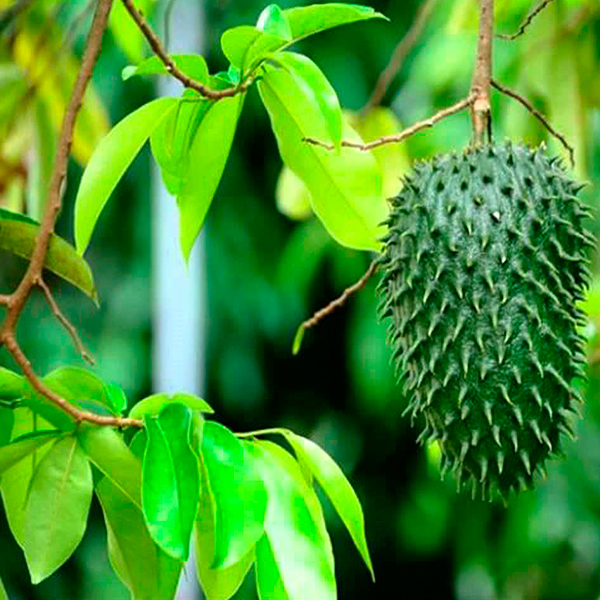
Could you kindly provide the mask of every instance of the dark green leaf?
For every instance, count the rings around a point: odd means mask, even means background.
[[[0,474],[11,468],[22,460],[36,451],[49,442],[56,439],[61,432],[57,430],[43,430],[18,438],[7,445],[0,447]]]
[[[4,408],[0,407],[0,447],[1,447],[9,443],[11,438],[14,422],[14,413],[12,409]]]
[[[198,55],[171,55],[170,57],[178,68],[189,77],[201,83],[207,83],[209,75],[206,62],[202,56]],[[163,62],[157,56],[153,56],[134,66],[128,66],[123,69],[122,74],[123,81],[137,75],[170,75]]]
[[[269,115],[283,160],[305,183],[310,193],[313,209],[334,239],[345,246],[365,250],[380,250],[382,233],[381,224],[387,215],[388,207],[382,193],[382,181],[380,169],[372,155],[355,149],[343,148],[338,152],[307,144],[303,141],[307,136],[323,140],[330,140],[330,131],[320,105],[309,85],[293,70],[270,68],[258,83],[258,88]],[[344,121],[343,138],[361,140]]]
[[[82,429],[79,436],[79,440],[82,447],[96,467],[138,507],[142,507],[141,498],[141,481],[142,465],[125,443],[120,434],[110,428],[90,426]]]
[[[107,478],[103,478],[97,486],[96,492],[101,504],[107,529],[107,540],[109,559],[118,576],[129,589],[136,600],[173,600],[182,566],[182,563],[166,555],[153,541],[146,526],[142,511]]]
[[[312,441],[297,435],[290,431],[285,431],[284,435],[292,446],[300,463],[312,473],[331,501],[333,505],[349,532],[366,565],[374,579],[374,574],[365,535],[364,516],[359,500],[350,484],[339,467],[327,453]]]
[[[150,102],[127,116],[113,128],[97,147],[83,174],[75,203],[75,237],[77,250],[81,255],[87,247],[99,216],[113,190],[143,145],[163,119],[178,104],[175,98],[161,98]]]
[[[188,558],[191,534],[198,506],[199,490],[199,473],[198,460],[190,446],[192,415],[191,410],[179,404],[173,404],[163,409],[157,419],[146,415],[144,420],[148,441],[144,455],[142,493],[144,514],[151,536],[166,553],[177,559],[184,560]]]
[[[243,101],[244,95],[240,94],[217,102],[210,108],[202,120],[195,134],[189,153],[189,171],[177,199],[180,213],[180,238],[183,254],[186,260],[189,258],[194,242],[202,226],[204,219],[222,176],[230,151]]]
[[[235,564],[244,558],[263,534],[267,497],[264,485],[257,470],[253,456],[247,452],[241,442],[226,428],[216,422],[206,422],[204,426],[202,455],[216,507],[216,520],[215,551],[212,566],[216,568],[225,568]]]
[[[68,242],[54,234],[52,234],[45,264],[45,268],[77,287],[97,303],[98,298],[90,268],[86,262]],[[39,224],[31,219],[0,208],[0,248],[26,259],[31,258],[39,232]]]
[[[308,598],[318,598],[322,600],[336,600],[336,586],[330,540],[325,529],[321,510],[313,491],[307,484],[297,462],[280,447],[269,442],[256,441],[243,444],[257,460],[267,489],[269,499],[265,521],[265,533],[284,588],[290,600],[302,600]],[[272,573],[267,580],[273,582]]]
[[[284,11],[276,4],[271,4],[264,9],[260,15],[256,25],[257,29],[266,33],[278,36],[288,41],[292,41],[292,34],[290,26]]]
[[[92,497],[93,487],[91,467],[88,459],[79,446],[75,437],[68,437],[54,443],[34,472],[26,510],[26,515],[23,533],[23,547],[32,582],[36,584],[49,576],[67,560],[79,544],[86,529],[87,519]]]
[[[213,413],[214,411],[205,400],[195,395],[184,393],[167,394],[163,393],[159,393],[150,396],[142,400],[135,405],[130,412],[129,417],[135,419],[141,419],[146,415],[151,416],[158,415],[164,407],[174,404],[178,404],[186,406],[193,410],[208,413]]]
[[[260,600],[288,600],[289,596],[287,594],[270,545],[266,534],[258,542],[256,548],[256,566],[255,571],[257,588]]]

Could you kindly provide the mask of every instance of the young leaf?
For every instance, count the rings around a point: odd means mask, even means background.
[[[164,407],[174,404],[184,405],[193,410],[208,413],[214,413],[214,411],[205,400],[195,395],[184,393],[167,394],[163,393],[159,393],[150,396],[142,400],[135,405],[130,412],[129,417],[135,419],[142,419],[145,415],[152,416],[158,415]]]
[[[372,154],[344,147],[338,152],[307,144],[303,141],[306,136],[328,141],[330,135],[326,120],[315,97],[318,91],[312,91],[309,84],[294,70],[269,68],[258,83],[259,92],[268,112],[283,160],[305,183],[311,195],[313,209],[334,239],[343,245],[361,250],[378,250],[383,232],[380,226],[386,216],[388,208],[382,194],[380,170]],[[356,140],[358,136],[344,122],[343,137]]]
[[[258,19],[256,26],[257,29],[266,33],[278,36],[291,42],[293,38],[289,22],[283,10],[276,4],[271,4],[263,10]]]
[[[56,442],[51,448],[35,470],[31,484],[23,533],[23,547],[32,582],[36,584],[50,575],[68,559],[79,544],[85,531],[93,490],[92,472],[88,459],[79,446],[76,438],[70,436]]]
[[[189,171],[177,199],[180,213],[180,237],[182,250],[185,260],[189,259],[193,244],[202,226],[204,219],[222,176],[230,151],[243,101],[243,94],[229,98],[225,98],[215,103],[208,111],[202,120],[195,134],[189,153]]]
[[[226,428],[216,422],[206,422],[204,426],[202,449],[202,459],[205,465],[216,508],[216,520],[215,549],[212,568],[226,568],[239,562],[244,558],[263,534],[267,497],[264,485],[257,470],[253,456],[246,451],[242,443]]]
[[[77,251],[82,255],[87,247],[99,216],[111,193],[145,142],[167,114],[177,105],[176,98],[161,98],[150,102],[127,116],[113,128],[97,147],[82,177],[75,203],[75,236]]]
[[[171,600],[174,596],[181,569],[182,563],[165,554],[153,541],[146,526],[142,511],[107,478],[103,478],[96,487],[96,492],[102,508],[107,529],[107,540],[109,559],[117,575],[130,590],[134,599]]]
[[[305,469],[312,473],[331,501],[350,534],[373,578],[374,574],[365,535],[363,511],[355,492],[339,467],[327,453],[312,441],[297,435],[286,429],[284,435],[293,448],[299,461]]]
[[[257,590],[260,600],[290,600],[287,594],[270,545],[266,534],[258,542],[256,548],[256,565],[255,570]]]
[[[199,55],[180,55],[171,55],[170,57],[178,68],[187,75],[193,79],[201,83],[207,83],[209,75],[208,68],[203,57]],[[124,68],[122,72],[122,79],[126,80],[134,76],[147,75],[169,75],[169,72],[158,56],[152,56],[135,66],[131,65]]]
[[[90,426],[81,429],[79,436],[79,442],[90,459],[99,470],[137,506],[141,508],[141,481],[142,465],[125,443],[121,435],[112,429],[105,427]]]
[[[11,468],[22,460],[36,451],[49,442],[55,440],[61,432],[57,430],[44,430],[28,436],[18,439],[7,445],[0,447],[0,474]]]
[[[202,482],[199,505],[193,535],[196,562],[198,577],[207,600],[229,600],[239,588],[242,583],[254,560],[254,548],[250,549],[239,561],[226,568],[213,568],[215,544],[216,524],[216,508],[214,498],[204,463],[200,459],[200,469]]]
[[[306,484],[297,462],[284,450],[269,442],[246,442],[244,445],[257,460],[266,486],[269,498],[265,520],[265,532],[278,571],[289,600],[302,600],[306,598],[319,598],[319,600],[334,600],[336,596],[336,585],[330,541],[322,521],[322,513],[313,505],[316,501],[311,490]]]
[[[166,553],[179,560],[187,560],[189,550],[191,534],[198,506],[199,490],[199,473],[198,460],[190,446],[190,439],[192,420],[191,410],[179,404],[173,404],[163,409],[157,418],[145,416],[144,422],[148,439],[144,455],[142,485],[143,511],[151,536]]]
[[[259,65],[261,61],[270,56],[290,43],[287,39],[270,33],[264,32],[252,26],[238,26],[224,32],[221,38],[221,46],[224,53],[234,67],[244,74],[251,72]]]
[[[375,18],[382,18],[388,20],[384,15],[367,6],[339,3],[325,3],[287,9],[283,11],[291,29],[293,40],[295,41],[325,30],[342,25]]]
[[[111,383],[104,383],[104,388],[109,407],[109,410],[115,414],[122,414],[127,407],[128,402],[124,390],[118,385]]]
[[[70,244],[53,233],[50,243],[44,267],[78,288],[97,303],[98,298],[90,268],[85,261]],[[0,208],[0,249],[8,251],[27,260],[31,258],[39,232],[39,223],[22,215],[20,215]]]

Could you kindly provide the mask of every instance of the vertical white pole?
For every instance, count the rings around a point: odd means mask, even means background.
[[[205,364],[204,355],[205,325],[204,247],[202,234],[196,244],[187,267],[184,263],[179,242],[179,216],[175,199],[169,195],[162,182],[159,167],[153,166],[153,284],[154,306],[153,341],[153,386],[156,391],[165,392],[184,391],[201,394],[203,389]],[[203,15],[200,1],[182,0],[174,4],[170,20],[169,53],[201,53],[203,42]],[[180,581],[177,600],[195,600],[201,598],[202,594],[196,581],[194,564],[191,558]],[[178,96],[181,92],[181,85],[169,78],[161,78],[158,88],[159,96]]]

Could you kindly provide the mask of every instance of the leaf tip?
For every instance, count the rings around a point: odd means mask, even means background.
[[[124,67],[121,74],[122,80],[125,81],[129,79],[133,76],[134,76],[137,70],[137,66],[130,65],[125,67]]]
[[[305,324],[301,324],[298,328],[294,338],[292,350],[292,354],[295,355],[299,353],[304,335],[306,330]]]

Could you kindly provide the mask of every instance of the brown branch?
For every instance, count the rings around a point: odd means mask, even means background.
[[[200,82],[193,79],[180,70],[172,59],[165,50],[159,38],[135,6],[131,0],[122,0],[123,4],[136,24],[147,40],[156,56],[161,60],[168,72],[182,83],[185,87],[196,91],[203,96],[210,99],[217,100],[227,97],[231,97],[241,93],[245,92],[252,82],[249,78],[238,86],[220,90],[212,90]]]
[[[344,290],[341,296],[334,300],[325,307],[315,313],[312,317],[301,324],[300,328],[304,330],[308,329],[316,325],[323,319],[331,314],[338,308],[342,306],[350,296],[364,288],[375,272],[378,264],[377,258],[372,261],[364,275],[354,284]]]
[[[76,348],[82,358],[92,365],[96,364],[93,359],[87,351],[76,329],[70,321],[65,317],[44,280],[40,278],[37,283],[37,284],[41,289],[54,317],[59,321],[71,337]]]
[[[348,141],[342,141],[342,146],[358,149],[364,151],[368,151],[389,143],[398,143],[418,132],[424,129],[431,127],[440,121],[448,117],[465,109],[473,103],[474,97],[471,93],[468,97],[446,108],[441,110],[432,116],[416,123],[399,133],[381,137],[366,143],[360,143]],[[314,138],[304,138],[303,141],[309,144],[325,148],[329,150],[333,150],[335,146],[323,142]]]
[[[11,298],[9,295],[0,295],[0,306],[8,308],[10,306],[10,302]]]
[[[544,115],[533,106],[527,99],[516,92],[502,85],[493,79],[490,84],[500,92],[518,101],[534,116],[539,120],[551,135],[560,141],[569,154],[569,156],[572,167],[575,167],[575,158],[574,149],[568,142],[563,134],[555,130]]]
[[[420,37],[435,7],[439,0],[426,0],[419,10],[412,25],[408,31],[398,44],[393,53],[387,65],[380,75],[371,96],[361,112],[365,114],[374,107],[380,104],[386,92],[394,79],[401,69],[406,58]]]
[[[523,35],[528,27],[532,22],[536,16],[540,14],[553,0],[542,0],[526,17],[515,33],[511,34],[498,34],[494,37],[505,40],[511,41]]]

